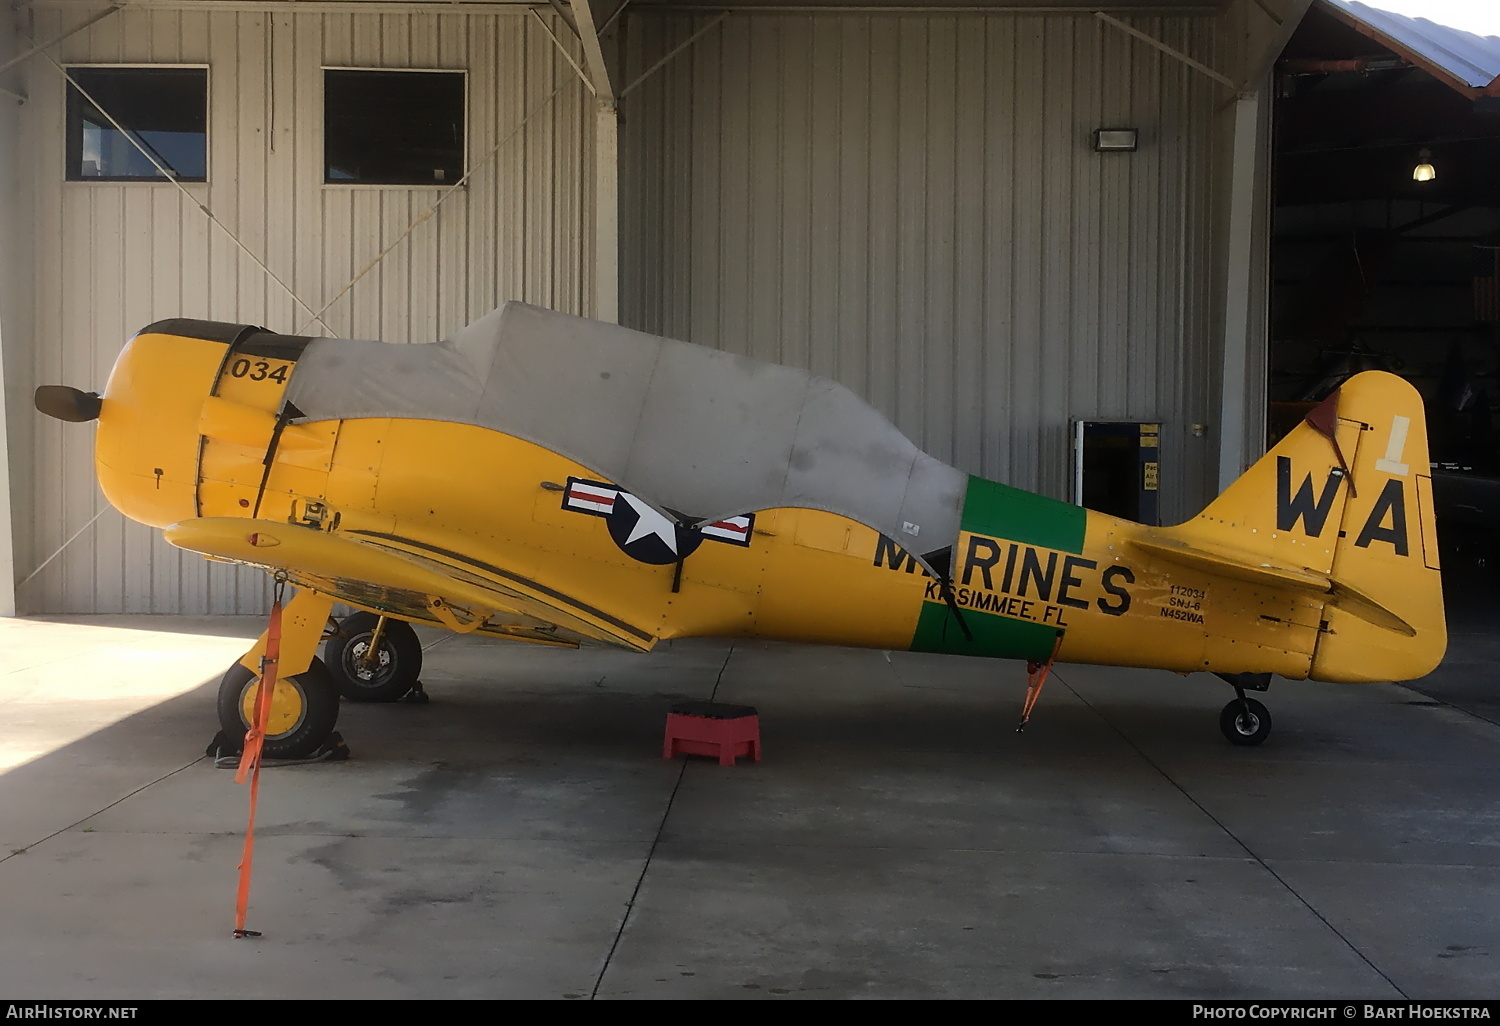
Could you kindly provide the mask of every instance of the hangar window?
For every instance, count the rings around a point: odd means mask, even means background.
[[[163,181],[158,164],[179,181],[206,181],[207,164],[207,105],[208,69],[203,67],[159,67],[73,66],[67,72],[77,85],[67,86],[67,179],[71,181]]]
[[[348,69],[324,69],[325,146],[325,182],[330,184],[449,185],[463,178],[465,158],[465,73],[461,71],[423,71]]]

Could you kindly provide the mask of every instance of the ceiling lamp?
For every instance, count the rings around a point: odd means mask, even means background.
[[[1425,182],[1434,180],[1436,176],[1434,166],[1430,163],[1431,155],[1429,149],[1423,148],[1419,154],[1419,162],[1412,171],[1412,179],[1417,182]]]

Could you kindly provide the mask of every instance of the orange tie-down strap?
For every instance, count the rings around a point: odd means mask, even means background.
[[[1018,733],[1024,731],[1063,641],[1063,632],[1059,631],[1050,655],[1045,663],[1028,663],[1029,684],[1023,707],[1022,717],[1017,729]]]
[[[264,657],[261,663],[261,674],[257,688],[253,722],[246,734],[240,763],[235,778],[235,783],[243,783],[249,778],[249,813],[242,860],[240,866],[234,932],[236,938],[261,936],[259,932],[245,929],[253,859],[254,833],[263,745],[268,726],[273,694],[276,685],[282,626],[282,609],[280,588],[271,610]]]

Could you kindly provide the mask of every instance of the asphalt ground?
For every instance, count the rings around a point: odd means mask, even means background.
[[[262,938],[230,937],[247,791],[202,754],[215,729],[215,680],[262,624],[247,618],[110,617],[0,620],[0,978],[0,998],[684,997],[1489,998],[1500,996],[1500,808],[1494,799],[1500,731],[1492,694],[1500,648],[1477,610],[1456,617],[1450,661],[1416,686],[1276,682],[1266,697],[1276,728],[1261,748],[1231,747],[1216,726],[1230,688],[1208,676],[1064,666],[1052,677],[1026,734],[1015,733],[1026,677],[1018,663],[710,639],[664,645],[652,654],[552,650],[425,633],[428,705],[344,705],[339,727],[354,755],[351,761],[271,768],[263,775],[250,923]],[[758,706],[766,758],[726,768],[702,757],[661,758],[666,707],[683,698]]]

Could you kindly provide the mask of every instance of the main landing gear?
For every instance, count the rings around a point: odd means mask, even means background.
[[[314,656],[334,600],[309,589],[299,590],[248,653],[228,669],[220,683],[217,706],[222,736],[214,740],[223,754],[238,753],[255,717],[255,703],[268,646],[276,661],[276,670],[261,755],[270,759],[308,759],[336,740],[334,729],[339,711],[338,690],[325,665]],[[271,630],[278,632],[273,646]],[[278,604],[282,585],[278,582]]]
[[[348,700],[360,702],[426,701],[419,679],[422,663],[422,646],[410,623],[364,612],[356,612],[345,618],[335,627],[324,646],[323,661],[330,669],[339,692]]]
[[[1220,730],[1232,744],[1243,746],[1259,745],[1269,736],[1272,726],[1272,719],[1266,706],[1259,701],[1245,696],[1246,689],[1263,692],[1269,688],[1271,673],[1243,673],[1239,674],[1215,674],[1235,688],[1237,698],[1229,702],[1222,710],[1220,716]]]
[[[268,759],[301,760],[326,757],[325,748],[343,745],[335,732],[340,696],[358,702],[427,701],[418,677],[422,664],[422,647],[411,625],[405,622],[358,611],[328,629],[333,600],[304,588],[287,604],[281,618],[278,667],[262,751]],[[253,720],[262,658],[268,649],[269,629],[245,657],[231,666],[220,681],[217,708],[222,733],[209,748],[227,754],[238,752]],[[314,654],[326,635],[322,660]]]
[[[304,672],[276,679],[262,753],[266,759],[294,760],[310,758],[332,737],[339,713],[339,694],[331,676],[321,660],[314,658]],[[224,737],[238,747],[253,721],[259,674],[236,662],[221,679],[218,700],[218,716]]]

